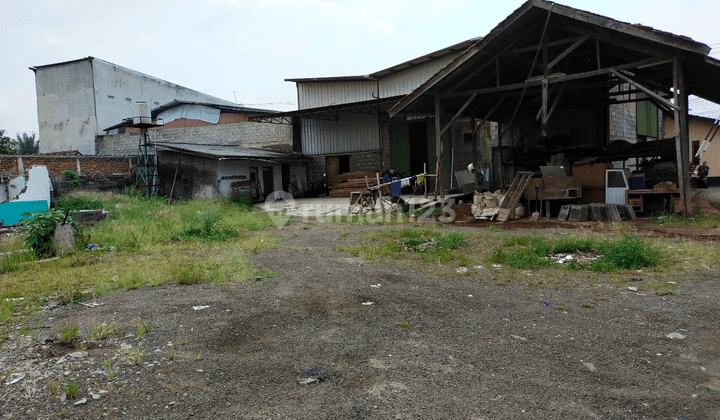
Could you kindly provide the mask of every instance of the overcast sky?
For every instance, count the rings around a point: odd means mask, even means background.
[[[0,127],[9,133],[38,131],[34,74],[28,67],[54,63],[92,56],[224,99],[255,107],[282,110],[297,109],[295,84],[283,80],[287,78],[359,75],[371,73],[471,38],[483,36],[521,5],[521,0],[454,0],[432,1],[408,0],[194,0],[152,1],[122,0],[1,0],[2,28],[0,35]],[[639,23],[692,38],[713,47],[712,55],[720,59],[720,0],[564,0],[559,3],[631,23]],[[718,105],[695,104],[692,113],[716,117]]]

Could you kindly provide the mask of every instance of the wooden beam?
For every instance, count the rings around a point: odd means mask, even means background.
[[[582,37],[577,36],[576,37],[572,37],[559,40],[547,43],[547,46],[551,48],[557,46],[568,44],[570,44],[576,41]],[[536,51],[541,45],[532,45],[528,46],[519,48],[512,50],[512,52],[517,53],[522,53],[532,51]]]
[[[451,126],[455,121],[477,96],[477,94],[473,94],[463,105],[440,132],[440,136],[442,136]]]
[[[441,104],[441,99],[440,95],[435,95],[435,126],[436,158],[436,175],[437,173],[435,188],[435,196],[437,196],[439,190],[441,199],[441,203],[444,203],[444,190],[442,187],[442,167],[443,145],[442,139],[440,134],[441,132],[441,122],[440,118],[442,109]]]
[[[475,134],[478,130],[481,126],[482,127],[485,123],[499,107],[506,99],[508,97],[503,97],[495,103],[495,104],[478,125],[473,129],[472,133]]]
[[[610,68],[610,73],[619,78],[641,90],[649,96],[662,103],[664,103],[673,109],[677,110],[681,109],[677,105],[671,102],[666,100],[666,99],[640,84],[634,81],[620,72]]]
[[[460,92],[453,92],[440,95],[444,98],[451,98],[456,97],[469,96],[475,93],[481,95],[521,89],[527,86],[537,86],[543,84],[540,78],[535,80],[530,80],[526,82],[490,88],[476,89]],[[610,73],[610,68],[595,70],[586,72],[554,77],[552,75],[548,77],[548,83],[557,83],[594,77]],[[652,58],[635,62],[617,66],[611,68],[617,71],[628,69],[636,68],[643,65],[652,64],[664,59]]]
[[[680,192],[680,196],[684,204],[684,210],[682,213],[685,217],[691,212],[690,203],[689,142],[688,115],[688,95],[684,78],[684,72],[682,58],[679,56],[675,58],[673,67],[674,89],[674,100],[680,106],[674,109],[676,147],[677,161],[678,181]]]
[[[585,34],[553,60],[546,66],[548,71],[569,54],[576,49],[583,43],[590,38],[591,35]]]

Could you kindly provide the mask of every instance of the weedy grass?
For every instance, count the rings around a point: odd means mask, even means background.
[[[626,235],[619,239],[603,239],[571,237],[565,238],[551,238],[544,236],[513,236],[506,239],[502,245],[496,247],[492,256],[488,259],[489,263],[503,264],[516,269],[522,269],[558,266],[547,256],[552,253],[598,253],[598,258],[584,265],[573,263],[565,266],[569,270],[611,271],[637,269],[654,266],[658,261],[660,254],[658,246],[636,236]]]
[[[76,382],[75,381],[71,381],[66,387],[62,388],[62,389],[65,393],[67,397],[71,399],[74,398],[78,390],[78,386]]]
[[[77,336],[79,328],[78,324],[74,324],[67,321],[63,321],[58,327],[56,334],[56,338],[63,344],[67,344],[73,341]]]
[[[125,349],[121,351],[122,357],[127,361],[136,365],[140,364],[145,353],[140,348],[134,347],[135,348]]]
[[[24,252],[25,246],[19,238],[4,242],[0,265],[3,275],[3,286],[0,292],[0,322],[6,322],[19,314],[33,313],[47,299],[58,299],[65,302],[77,302],[120,290],[129,290],[162,285],[169,281],[188,284],[201,282],[212,283],[227,283],[247,280],[259,275],[249,262],[249,254],[278,246],[276,236],[262,231],[275,226],[268,216],[243,203],[235,203],[229,200],[197,201],[169,204],[165,200],[96,193],[77,196],[87,200],[102,199],[109,212],[109,218],[83,230],[95,247],[55,259],[39,261],[33,252]],[[199,229],[200,236],[184,235],[192,225]],[[228,237],[222,235],[231,231],[232,235]],[[11,300],[22,297],[22,301]]]
[[[696,212],[695,217],[686,217],[676,213],[672,213],[665,215],[661,215],[653,218],[650,223],[654,225],[675,226],[683,226],[696,227],[708,230],[711,229],[717,229],[720,224],[720,218],[716,215],[705,213]]]
[[[137,329],[137,335],[138,339],[141,339],[145,333],[150,333],[151,327],[150,321],[146,321],[141,318],[142,317],[137,317],[136,319],[135,317],[135,322]]]
[[[466,245],[466,235],[454,231],[446,232],[425,228],[408,228],[402,229],[388,230],[371,234],[367,237],[373,245],[361,245],[335,248],[354,256],[361,256],[367,260],[371,261],[378,257],[385,257],[398,260],[406,257],[417,258],[424,262],[446,263],[452,260],[459,260],[463,255],[458,251]]]

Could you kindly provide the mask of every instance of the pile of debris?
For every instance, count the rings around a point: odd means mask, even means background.
[[[581,222],[592,221],[610,222],[629,221],[634,221],[638,219],[632,206],[619,204],[604,204],[592,203],[594,204],[576,205],[563,205],[558,216],[559,221]]]
[[[573,262],[580,265],[585,265],[599,258],[598,254],[592,253],[579,253],[550,253],[548,256],[549,259],[558,264],[565,264]]]
[[[471,209],[473,216],[477,219],[492,220],[499,214],[501,207],[506,196],[502,191],[498,190],[494,193],[488,192],[481,193],[475,192]],[[516,219],[521,218],[525,216],[525,207],[521,205],[516,206],[513,218]]]
[[[494,193],[488,192],[481,193],[475,192],[473,200],[473,204],[471,207],[471,212],[476,219],[482,219],[491,220],[499,214],[500,208],[499,206],[505,195],[499,190]]]

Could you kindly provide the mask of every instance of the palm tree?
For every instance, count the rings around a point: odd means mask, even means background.
[[[19,154],[37,154],[39,151],[39,142],[36,141],[36,134],[28,135],[27,133],[23,133],[22,136],[19,134],[17,134],[17,146]]]

